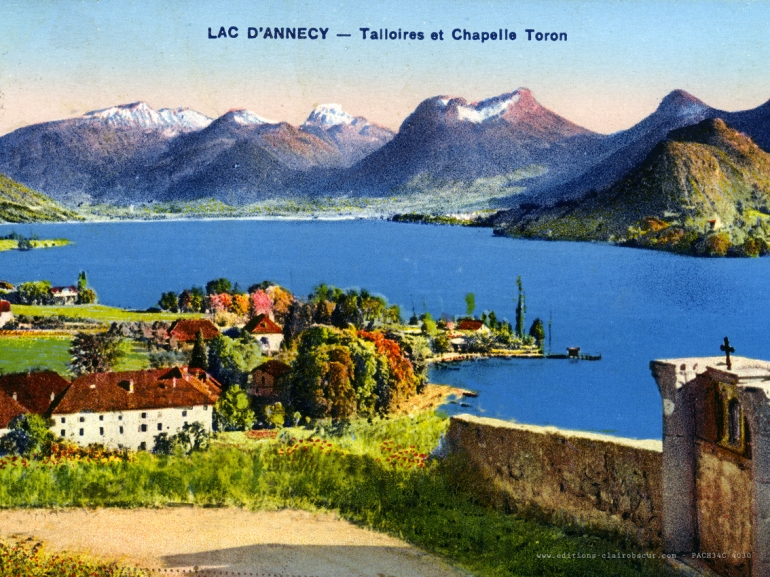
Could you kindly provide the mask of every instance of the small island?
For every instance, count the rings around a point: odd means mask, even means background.
[[[28,237],[12,232],[7,235],[0,237],[0,252],[12,250],[30,250],[38,248],[48,248],[65,246],[70,244],[70,240],[64,238],[54,239],[41,239],[34,235]]]

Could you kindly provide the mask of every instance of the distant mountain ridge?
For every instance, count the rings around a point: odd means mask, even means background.
[[[529,206],[497,217],[497,224],[508,234],[530,238],[608,241],[681,252],[722,255],[727,253],[756,255],[770,251],[770,155],[754,143],[750,137],[729,127],[721,118],[708,118],[695,125],[672,130],[663,141],[659,142],[641,163],[613,186],[582,198],[548,207]]]
[[[80,220],[79,216],[73,212],[64,208],[48,197],[26,187],[4,175],[0,174],[0,222],[20,223],[35,222],[49,222],[73,220]]]
[[[666,96],[655,111],[630,129],[608,135],[598,134],[573,123],[540,105],[528,89],[521,88],[472,103],[461,97],[437,96],[424,100],[403,122],[397,133],[345,112],[337,103],[316,106],[301,126],[270,120],[248,110],[234,109],[215,119],[186,108],[154,110],[142,101],[94,111],[78,117],[28,126],[0,137],[0,170],[20,182],[71,206],[84,202],[122,205],[157,202],[194,201],[210,198],[231,205],[245,205],[271,199],[305,199],[321,197],[421,197],[423,207],[441,196],[441,211],[468,193],[490,207],[512,210],[498,220],[506,223],[532,204],[544,208],[609,189],[640,164],[671,131],[719,117],[754,140],[759,147],[770,151],[770,102],[751,110],[731,113],[715,109],[679,89]]]

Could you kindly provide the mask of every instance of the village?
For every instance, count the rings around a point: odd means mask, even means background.
[[[297,298],[284,288],[266,281],[243,291],[226,279],[214,279],[205,287],[162,293],[156,310],[145,313],[148,320],[113,320],[110,324],[88,316],[98,298],[82,272],[74,286],[54,286],[43,280],[16,285],[0,281],[0,337],[6,342],[17,340],[45,343],[50,334],[68,339],[68,366],[0,374],[0,436],[9,434],[25,414],[47,418],[52,435],[81,446],[98,445],[112,449],[153,450],[196,422],[207,436],[216,430],[276,429],[293,423],[384,416],[426,390],[428,364],[491,356],[544,357],[545,336],[542,320],[536,319],[527,333],[524,329],[524,295],[521,284],[516,327],[497,318],[493,310],[474,317],[475,297],[467,294],[465,317],[434,320],[428,312],[404,322],[398,307],[371,293],[320,285],[306,300]],[[237,404],[241,414],[222,419],[219,403]],[[127,371],[124,357],[134,357]]]

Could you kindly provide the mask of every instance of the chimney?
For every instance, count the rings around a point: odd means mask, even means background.
[[[14,391],[12,395],[13,400],[16,401],[17,399],[17,392]]]
[[[52,404],[55,399],[55,394],[53,390],[50,395],[50,400]]]
[[[174,388],[176,388],[176,377],[173,377],[172,382],[173,389]]]
[[[131,394],[134,393],[134,384],[133,380],[130,380],[129,383],[129,388],[128,392]]]

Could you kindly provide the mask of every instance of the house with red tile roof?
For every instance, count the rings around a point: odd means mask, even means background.
[[[0,300],[0,328],[4,326],[13,320],[13,315],[10,301],[4,300]]]
[[[244,330],[253,336],[259,343],[262,350],[263,354],[272,354],[278,352],[284,339],[283,330],[281,326],[276,323],[265,314],[261,314],[254,317],[244,326]]]
[[[59,436],[82,445],[97,443],[110,447],[134,449],[151,449],[154,443],[154,437],[160,433],[175,434],[187,423],[199,422],[210,433],[213,423],[213,406],[221,392],[221,385],[212,377],[199,369],[178,368],[91,374],[76,378],[60,398],[56,399],[49,413],[54,422],[51,430]]]
[[[69,286],[65,287],[52,287],[50,290],[53,303],[57,305],[72,305],[77,302],[78,292],[77,288],[73,286]]]
[[[269,360],[257,367],[252,373],[252,382],[249,394],[253,396],[270,402],[274,402],[278,400],[278,391],[276,385],[280,378],[291,371],[291,367],[285,363],[275,360]]]
[[[8,374],[9,375],[0,375],[0,391],[15,400],[29,412],[42,415],[47,413],[52,403],[61,396],[70,385],[70,382],[53,371],[40,371],[36,372]]]
[[[181,343],[193,343],[197,336],[198,331],[202,331],[204,340],[210,340],[218,336],[220,333],[219,329],[209,319],[181,319],[174,322],[168,332],[170,338],[172,342]]]
[[[481,320],[473,319],[461,319],[459,323],[456,328],[460,331],[476,332],[480,332],[484,330],[485,326]]]
[[[12,420],[18,416],[30,412],[12,397],[8,395],[4,392],[0,390],[0,436],[1,436],[9,432],[9,426]]]

